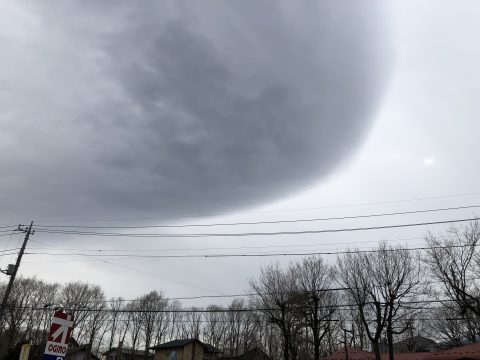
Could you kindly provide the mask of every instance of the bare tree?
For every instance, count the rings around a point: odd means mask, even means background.
[[[385,243],[381,243],[378,249],[373,252],[352,251],[339,256],[337,261],[340,281],[346,288],[356,305],[367,335],[372,345],[377,360],[380,360],[380,339],[384,330],[386,331],[389,354],[389,359],[394,360],[393,347],[393,335],[406,331],[409,325],[401,320],[408,318],[409,313],[402,303],[410,295],[414,295],[417,287],[420,282],[420,261],[407,249],[399,247],[389,247]],[[393,325],[402,325],[398,330]]]
[[[129,304],[125,304],[122,310],[122,322],[120,322],[119,329],[119,346],[121,343],[122,347],[125,342],[127,335],[130,331],[132,326],[132,322],[133,318],[129,312],[130,306]]]
[[[259,333],[262,328],[262,314],[253,311],[243,312],[241,335],[241,345],[244,350],[248,350],[252,349],[256,347],[261,347],[261,337]],[[254,310],[250,304],[245,307],[250,310]]]
[[[144,352],[144,359],[148,359],[149,355],[149,349],[153,340],[154,342],[157,335],[161,318],[162,320],[161,314],[166,308],[169,302],[164,298],[163,294],[156,291],[153,291],[139,298],[140,315],[139,319],[141,328],[144,336],[145,351]]]
[[[35,336],[39,334],[39,329],[48,319],[49,314],[45,315],[43,311],[38,309],[45,307],[46,302],[51,300],[52,295],[55,297],[57,287],[48,287],[52,294],[46,292],[46,284],[42,281],[35,278],[24,278],[20,277],[16,281],[12,290],[10,297],[9,307],[7,309],[5,318],[7,326],[4,346],[8,349],[12,348],[21,338],[32,340]]]
[[[439,236],[429,233],[426,238],[429,248],[425,260],[429,265],[433,277],[441,282],[445,295],[458,304],[459,314],[463,315],[470,311],[480,317],[480,284],[478,276],[480,272],[480,255],[478,248],[480,237],[480,225],[479,221],[473,221],[464,226],[451,226],[444,236]]]
[[[128,332],[130,336],[131,344],[131,355],[133,359],[135,352],[139,344],[141,331],[142,329],[142,324],[141,307],[140,302],[136,299],[128,304],[126,307],[127,314],[129,323]]]
[[[184,315],[183,330],[184,328],[184,337],[189,338],[199,339],[201,334],[202,314],[201,309],[197,307],[193,307],[187,311]]]
[[[59,305],[62,305],[68,312],[72,312],[75,316],[74,321],[74,332],[76,339],[80,342],[86,342],[90,343],[91,337],[91,333],[88,322],[85,320],[92,315],[91,306],[99,303],[97,302],[104,300],[104,296],[103,292],[99,286],[90,284],[83,282],[70,282],[65,285],[60,292],[59,300]]]
[[[259,316],[260,325],[257,331],[257,335],[261,340],[261,346],[272,358],[277,359],[281,359],[282,349],[282,335],[278,326],[272,323],[264,316]]]
[[[205,313],[204,320],[205,318],[205,323],[203,327],[203,337],[206,342],[212,345],[217,348],[224,347],[224,339],[226,335],[226,326],[227,328],[225,312],[221,312],[224,308],[218,305],[209,305],[206,309],[210,312]]]
[[[241,351],[241,345],[244,316],[245,312],[242,310],[246,309],[244,299],[235,299],[228,307],[228,312],[226,318],[228,322],[227,326],[226,331],[225,341],[230,353],[229,355],[232,357],[237,356]]]
[[[169,312],[162,311],[157,314],[157,320],[156,331],[154,340],[155,344],[159,344],[163,342],[163,340],[167,337],[169,330],[171,317]],[[168,300],[165,299],[162,303],[161,310],[169,310],[169,305]]]
[[[96,286],[92,288],[90,300],[90,304],[88,309],[89,313],[88,330],[88,349],[91,351],[97,335],[104,326],[108,316],[107,310],[107,306],[105,300],[105,296],[103,291],[100,287]]]
[[[459,308],[456,309],[450,306],[442,306],[433,310],[431,315],[434,320],[430,320],[429,324],[432,330],[445,346],[447,348],[461,346],[463,345],[466,338],[475,341],[475,332],[472,326],[473,325],[467,318],[463,319],[458,319]]]
[[[350,334],[351,338],[351,344],[355,347],[364,350],[369,340],[366,334],[365,326],[361,319],[360,314],[357,308],[349,308],[343,312],[346,315],[342,317],[348,319],[349,319],[351,324],[350,330],[346,326],[342,327]],[[355,302],[348,293],[344,298],[345,302],[350,303]]]
[[[183,315],[180,311],[182,307],[181,303],[177,299],[169,304],[168,310],[170,310],[169,314],[170,331],[169,338],[171,340],[181,337],[182,327],[182,323]]]
[[[252,303],[270,322],[278,327],[282,335],[283,341],[283,356],[284,360],[295,360],[295,351],[293,339],[297,330],[294,314],[295,308],[295,302],[292,293],[294,281],[290,272],[283,271],[278,263],[260,269],[260,274],[257,280],[252,279],[249,283],[255,294],[252,299]]]
[[[119,297],[117,298],[111,298],[109,305],[109,320],[110,324],[109,328],[110,336],[108,344],[108,349],[110,350],[112,348],[117,332],[119,332],[122,323],[125,319],[123,311],[125,307],[125,303],[123,298]]]
[[[334,269],[325,264],[321,257],[309,257],[291,266],[294,277],[295,294],[301,316],[301,321],[308,327],[312,334],[311,340],[314,350],[314,359],[319,360],[322,340],[331,328],[332,322],[332,316],[336,311],[338,302],[338,298],[334,292],[327,290],[335,280],[335,273]]]
[[[56,283],[49,284],[42,281],[39,284],[37,300],[32,306],[32,308],[37,308],[32,313],[32,324],[26,327],[30,330],[30,338],[33,343],[38,344],[43,342],[49,329],[51,321],[50,317],[51,313],[47,310],[51,305],[57,303],[58,296],[60,289],[60,284]]]

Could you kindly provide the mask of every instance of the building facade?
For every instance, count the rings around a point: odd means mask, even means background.
[[[219,351],[211,345],[204,343],[197,339],[184,339],[180,340],[175,340],[152,347],[151,349],[155,351],[154,360],[216,360],[218,356]]]

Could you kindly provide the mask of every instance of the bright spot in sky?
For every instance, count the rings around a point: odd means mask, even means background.
[[[436,161],[436,159],[432,157],[428,157],[424,158],[423,162],[425,166],[430,167],[434,165],[435,165]]]

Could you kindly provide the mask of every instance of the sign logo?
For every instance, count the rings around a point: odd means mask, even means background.
[[[47,343],[44,354],[43,360],[63,360],[67,352],[68,348],[68,343],[70,339],[74,321],[73,315],[65,313],[62,311],[56,311],[52,320],[52,324],[51,325]]]

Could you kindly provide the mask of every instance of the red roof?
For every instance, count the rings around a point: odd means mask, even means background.
[[[346,349],[348,352],[348,356],[349,360],[375,360],[375,357],[373,353],[354,348],[348,347]],[[345,348],[341,348],[341,349],[324,358],[324,360],[343,360],[346,358],[345,355]]]
[[[475,360],[480,360],[480,343],[472,343],[474,344],[463,345],[463,346],[451,349],[430,353],[423,359],[425,360],[458,360],[462,359]]]
[[[480,360],[480,343],[474,343],[451,349],[435,352],[402,353],[394,353],[394,360]],[[348,355],[349,360],[374,360],[375,358],[374,353],[353,348],[347,347]],[[345,360],[345,348],[343,348],[324,358],[324,360]],[[382,360],[388,360],[389,358],[388,354],[381,354]]]
[[[432,353],[426,352],[412,352],[410,353],[394,353],[394,359],[397,360],[425,360],[427,355],[428,356]],[[389,358],[389,354],[381,354],[381,359],[384,360],[388,360]]]
[[[375,356],[374,353],[361,350],[355,348],[347,347],[348,355],[348,360],[375,360]],[[395,360],[424,360],[424,356],[431,353],[395,353]],[[345,360],[345,348],[343,348],[326,357],[325,356],[324,360]],[[388,360],[390,355],[382,353],[381,356],[382,360]]]

